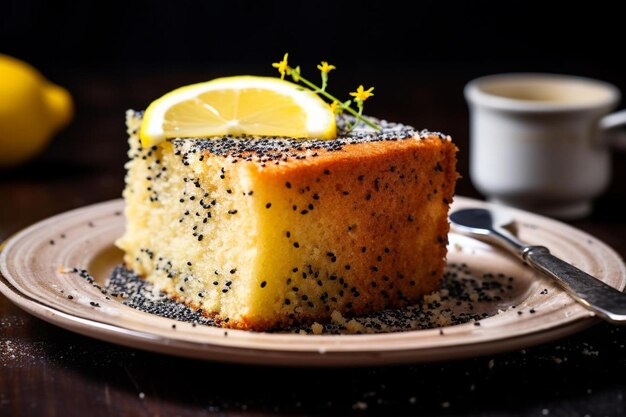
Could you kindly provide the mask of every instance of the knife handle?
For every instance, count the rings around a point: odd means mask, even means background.
[[[626,324],[626,294],[621,292],[566,262],[551,254],[548,248],[541,246],[527,246],[522,253],[522,259],[533,268],[555,279],[564,290],[571,296],[598,315],[616,324]]]

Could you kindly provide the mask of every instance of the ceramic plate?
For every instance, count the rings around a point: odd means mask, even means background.
[[[63,213],[33,225],[17,234],[7,242],[0,256],[0,290],[13,302],[33,315],[74,332],[115,343],[170,354],[209,360],[274,365],[321,366],[347,366],[421,362],[467,357],[516,349],[556,339],[584,328],[596,322],[592,314],[576,303],[549,280],[534,272],[503,251],[467,237],[450,232],[448,264],[464,265],[475,276],[480,277],[489,272],[499,272],[515,277],[515,288],[488,305],[490,317],[480,320],[480,327],[471,322],[440,328],[389,333],[325,335],[250,332],[190,324],[157,316],[128,307],[113,297],[107,297],[95,286],[75,274],[62,273],[63,267],[86,269],[99,285],[104,285],[112,269],[121,263],[122,255],[112,244],[124,231],[123,200],[114,200]],[[614,287],[623,290],[626,284],[626,269],[621,259],[611,248],[588,234],[559,222],[523,211],[510,209],[517,223],[519,237],[528,243],[548,246],[555,254]],[[456,196],[452,210],[470,206],[485,207],[487,203]]]

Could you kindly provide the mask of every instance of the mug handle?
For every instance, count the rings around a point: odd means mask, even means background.
[[[603,132],[603,140],[605,144],[614,148],[626,151],[626,128],[626,110],[622,110],[603,117],[599,123],[600,127]]]

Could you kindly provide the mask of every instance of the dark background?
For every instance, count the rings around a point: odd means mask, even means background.
[[[194,70],[194,81],[201,81],[217,75],[255,74],[275,75],[270,65],[289,50],[293,64],[301,64],[306,75],[317,76],[316,63],[325,59],[339,68],[330,75],[337,92],[346,92],[359,83],[376,86],[377,98],[368,103],[369,111],[380,115],[395,114],[389,107],[410,107],[414,100],[429,100],[433,97],[410,97],[405,93],[414,85],[436,77],[466,81],[476,76],[507,71],[544,71],[598,77],[626,89],[626,65],[618,57],[623,54],[624,18],[616,9],[618,2],[582,2],[529,0],[487,1],[483,0],[453,1],[279,1],[94,1],[4,0],[0,17],[0,51],[28,61],[56,80],[71,84],[71,79],[85,72],[115,74],[141,74],[147,77]],[[429,120],[407,110],[408,122],[426,126]],[[444,130],[451,126],[427,126]],[[132,104],[146,107],[147,102]]]
[[[369,114],[451,134],[460,149],[457,194],[479,198],[468,176],[468,115],[462,91],[466,82],[478,76],[510,71],[537,71],[580,75],[607,80],[626,92],[624,19],[615,2],[515,1],[261,1],[88,1],[0,0],[0,51],[28,61],[55,82],[69,89],[75,101],[75,116],[69,127],[57,135],[44,154],[22,167],[0,171],[0,241],[37,220],[77,207],[121,196],[126,155],[125,109],[143,109],[152,101],[172,88],[221,76],[244,74],[277,75],[271,65],[289,51],[291,64],[301,65],[305,75],[317,76],[316,63],[325,59],[339,68],[331,73],[330,91],[344,97],[359,84],[374,86],[376,95],[365,104]],[[29,316],[0,295],[0,416],[63,415],[256,415],[346,415],[350,414],[478,416],[625,416],[626,329],[602,324],[559,341],[514,352],[453,362],[377,368],[320,370],[263,368],[194,361],[139,351],[79,336]],[[626,152],[615,152],[613,182],[605,194],[597,200],[593,216],[570,223],[614,247],[621,256],[626,255],[624,212],[626,208]],[[368,403],[368,410],[353,409],[357,402]],[[268,374],[278,380],[270,384]]]
[[[72,137],[83,136],[83,147],[76,156],[92,166],[102,162],[92,154],[107,158],[105,163],[118,167],[117,178],[121,177],[125,146],[124,111],[129,108],[142,109],[159,96],[179,86],[223,76],[245,74],[278,75],[271,65],[289,51],[291,65],[302,65],[304,75],[317,79],[316,64],[325,59],[339,68],[330,74],[330,91],[343,98],[358,85],[375,86],[375,96],[366,103],[366,114],[450,134],[460,148],[459,170],[464,176],[457,189],[464,195],[476,195],[468,176],[468,115],[461,89],[471,78],[494,73],[532,71],[571,74],[603,79],[626,91],[626,60],[620,58],[624,50],[624,18],[613,1],[583,2],[530,0],[406,1],[196,1],[188,0],[92,1],[3,0],[0,16],[0,51],[28,61],[41,70],[47,77],[71,90],[76,103],[76,116],[72,125],[53,142],[44,161],[67,152]],[[623,185],[612,183],[600,206],[624,200]],[[616,169],[626,170],[625,154],[615,155]]]
[[[101,70],[142,68],[162,73],[174,68],[223,68],[225,73],[261,68],[287,50],[303,64],[312,64],[324,59],[335,62],[349,74],[365,68],[382,71],[387,75],[398,70],[437,70],[441,73],[466,71],[468,67],[481,72],[508,70],[544,70],[583,73],[587,75],[622,74],[624,67],[615,67],[615,59],[623,44],[623,17],[617,9],[617,3],[604,1],[583,2],[579,7],[574,2],[526,0],[490,1],[481,0],[399,1],[209,1],[129,1],[85,2],[33,0],[5,0],[1,17],[1,50],[25,59],[40,67],[85,68]]]

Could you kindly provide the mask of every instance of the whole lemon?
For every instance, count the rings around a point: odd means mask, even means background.
[[[69,123],[73,114],[73,101],[67,90],[50,82],[38,71],[30,65],[20,60],[0,53],[0,167],[7,167],[16,165],[29,159],[41,152],[56,132]]]

